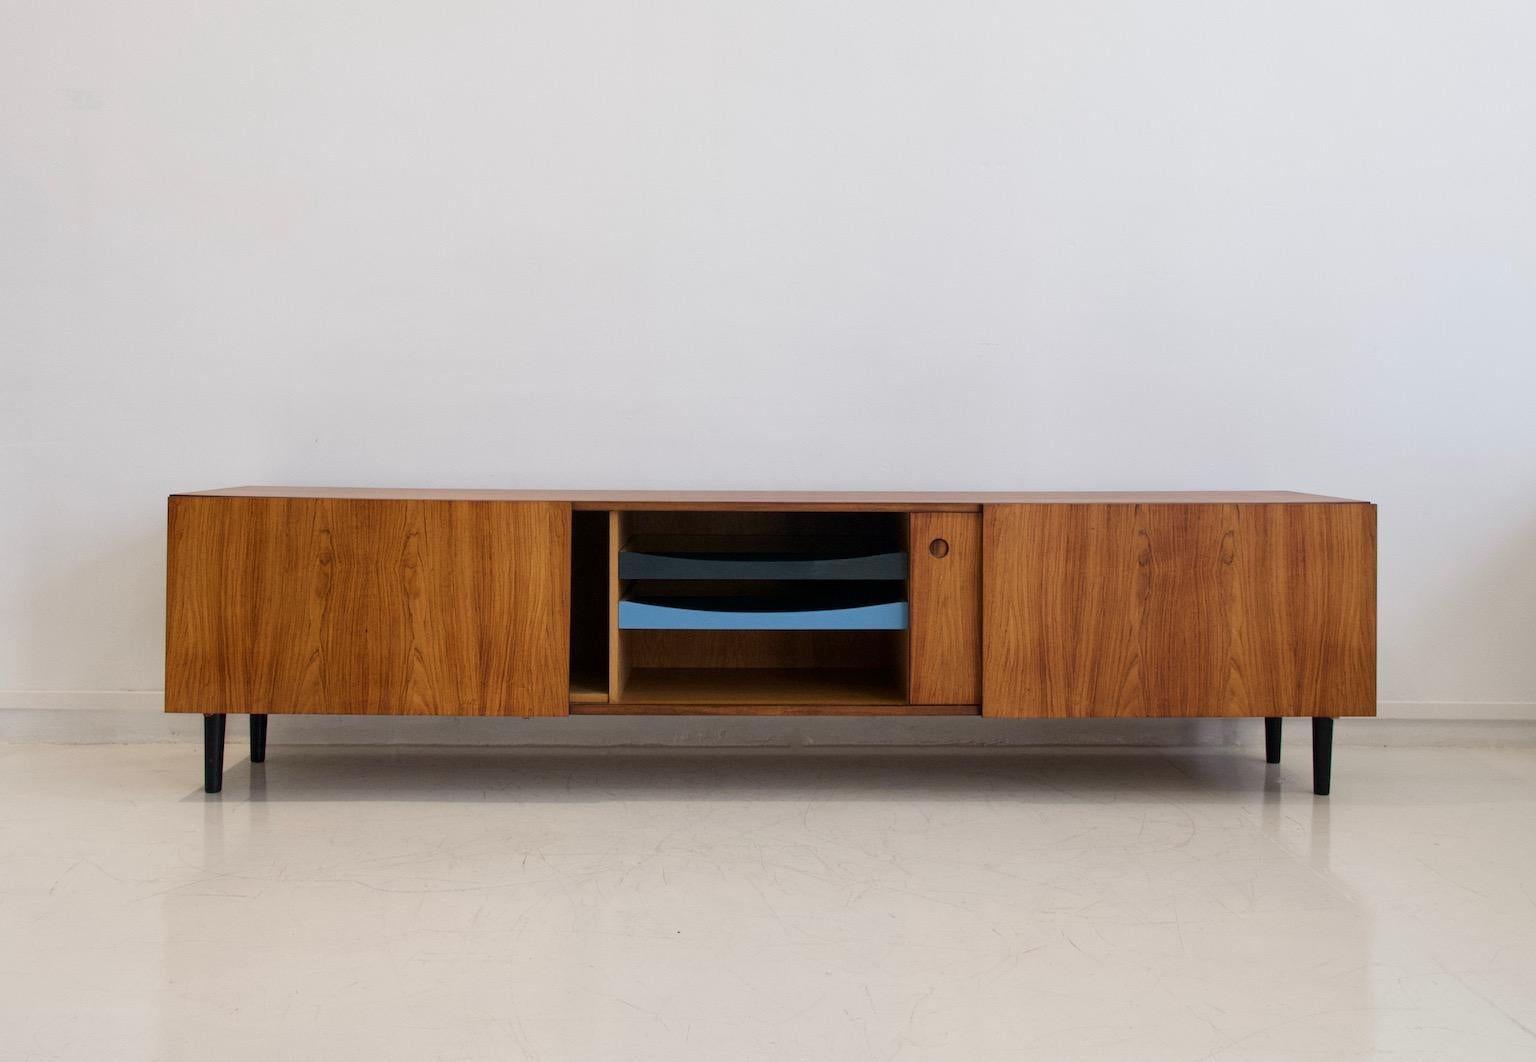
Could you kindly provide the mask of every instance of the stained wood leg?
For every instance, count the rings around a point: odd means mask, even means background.
[[[1281,760],[1282,719],[1278,717],[1266,717],[1264,721],[1265,727],[1265,759],[1267,764],[1279,764]]]
[[[1334,718],[1316,717],[1312,719],[1312,740],[1314,783],[1314,794],[1324,796],[1329,795],[1331,784],[1331,765]]]
[[[226,715],[220,714],[204,714],[204,783],[205,793],[213,794],[221,791],[222,784]]]
[[[250,714],[250,757],[252,763],[263,763],[266,757],[266,746],[268,718],[266,714]]]

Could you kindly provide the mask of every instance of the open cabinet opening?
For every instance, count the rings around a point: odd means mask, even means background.
[[[605,703],[609,700],[608,675],[609,647],[609,512],[575,511],[572,515],[569,699],[572,704]]]
[[[611,552],[609,702],[613,705],[695,707],[742,705],[799,707],[900,706],[906,703],[908,616],[906,518],[902,513],[718,512],[646,511],[608,514]]]

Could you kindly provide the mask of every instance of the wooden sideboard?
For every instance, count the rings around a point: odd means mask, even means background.
[[[1376,507],[1370,503],[1286,492],[1082,493],[567,492],[244,487],[172,495],[168,515],[166,711],[204,715],[206,791],[220,791],[226,714],[250,715],[253,762],[263,762],[270,714],[541,716],[606,714],[965,715],[987,718],[1264,717],[1267,760],[1278,763],[1281,717],[1313,718],[1314,792],[1328,793],[1334,718],[1375,715]]]

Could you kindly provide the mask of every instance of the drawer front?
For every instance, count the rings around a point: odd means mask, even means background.
[[[1285,504],[1029,504],[986,506],[983,516],[985,558],[983,715],[1083,717],[1370,715],[1375,713],[1376,507],[1366,504]]]
[[[570,508],[564,503],[529,502],[215,497],[174,497],[169,510],[166,673],[166,709],[175,712],[228,712],[453,715],[560,715],[566,713],[569,630]]]
[[[916,705],[977,705],[981,697],[981,522],[979,512],[911,513],[909,528],[909,702]]]

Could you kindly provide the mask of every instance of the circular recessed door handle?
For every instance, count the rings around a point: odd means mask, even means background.
[[[947,556],[950,550],[950,546],[946,539],[940,538],[935,538],[930,543],[928,549],[930,553],[933,557],[942,559]]]

